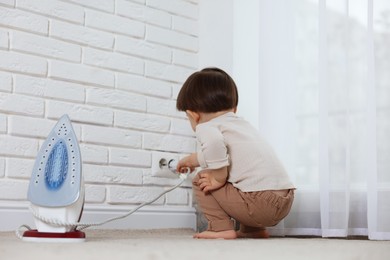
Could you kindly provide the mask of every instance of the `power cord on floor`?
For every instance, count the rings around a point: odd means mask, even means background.
[[[33,215],[38,219],[48,224],[57,226],[74,227],[75,229],[80,231],[93,226],[100,226],[116,220],[122,219],[127,217],[135,212],[141,208],[154,202],[163,196],[167,193],[177,188],[182,185],[188,176],[191,172],[190,168],[188,168],[186,173],[180,173],[179,176],[181,180],[179,183],[169,188],[163,192],[155,198],[149,201],[143,203],[126,213],[122,215],[108,219],[104,221],[95,223],[85,223],[77,222],[73,223],[69,222],[65,222],[57,219],[47,218],[34,211],[31,206],[30,209]],[[27,225],[21,225],[16,231],[16,235],[19,239],[23,239],[23,229],[32,230],[32,228]]]

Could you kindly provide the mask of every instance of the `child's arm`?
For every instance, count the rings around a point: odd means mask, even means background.
[[[210,191],[215,190],[221,187],[226,183],[228,175],[227,167],[223,167],[219,169],[209,169],[201,172],[199,175],[200,178],[198,184],[203,191],[206,192]],[[187,156],[183,158],[178,162],[176,171],[181,172],[183,168],[188,167],[193,171],[195,167],[199,167],[200,165],[198,161],[197,152]]]
[[[175,169],[179,172],[183,172],[183,168],[189,167],[191,170],[192,171],[197,167],[199,167],[200,166],[198,161],[197,154],[198,153],[193,153],[183,158],[179,161],[177,165],[177,169]]]
[[[199,179],[197,183],[197,184],[203,192],[208,193],[206,192],[216,190],[221,187],[226,183],[228,174],[227,167],[223,167],[219,169],[210,170],[206,170],[199,173]]]

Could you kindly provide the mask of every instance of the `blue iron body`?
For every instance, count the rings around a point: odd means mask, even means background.
[[[80,151],[76,136],[68,116],[63,115],[48,136],[37,155],[30,181],[28,192],[28,199],[31,203],[32,209],[40,215],[49,218],[57,219],[66,222],[77,222],[81,217],[84,201],[84,187],[82,175],[82,164]],[[64,227],[47,224],[35,218],[36,225],[39,232],[46,232],[61,233],[73,231],[68,227]]]

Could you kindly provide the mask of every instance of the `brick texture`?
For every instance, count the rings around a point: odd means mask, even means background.
[[[79,142],[82,157],[86,194],[86,203],[107,207],[113,204],[138,204],[154,198],[169,186],[176,184],[178,180],[152,177],[152,154],[156,151],[174,154],[180,156],[194,152],[196,143],[191,129],[184,113],[176,111],[175,105],[177,93],[185,79],[198,68],[198,0],[174,0],[0,0],[0,203],[26,203],[28,185],[37,152],[57,120],[64,114],[69,114]],[[192,207],[190,181],[180,188],[164,196],[154,203],[154,207]]]

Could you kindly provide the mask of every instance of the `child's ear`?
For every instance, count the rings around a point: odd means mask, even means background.
[[[190,110],[186,110],[186,112],[194,121],[195,122],[198,124],[200,119],[200,114],[196,112]]]

